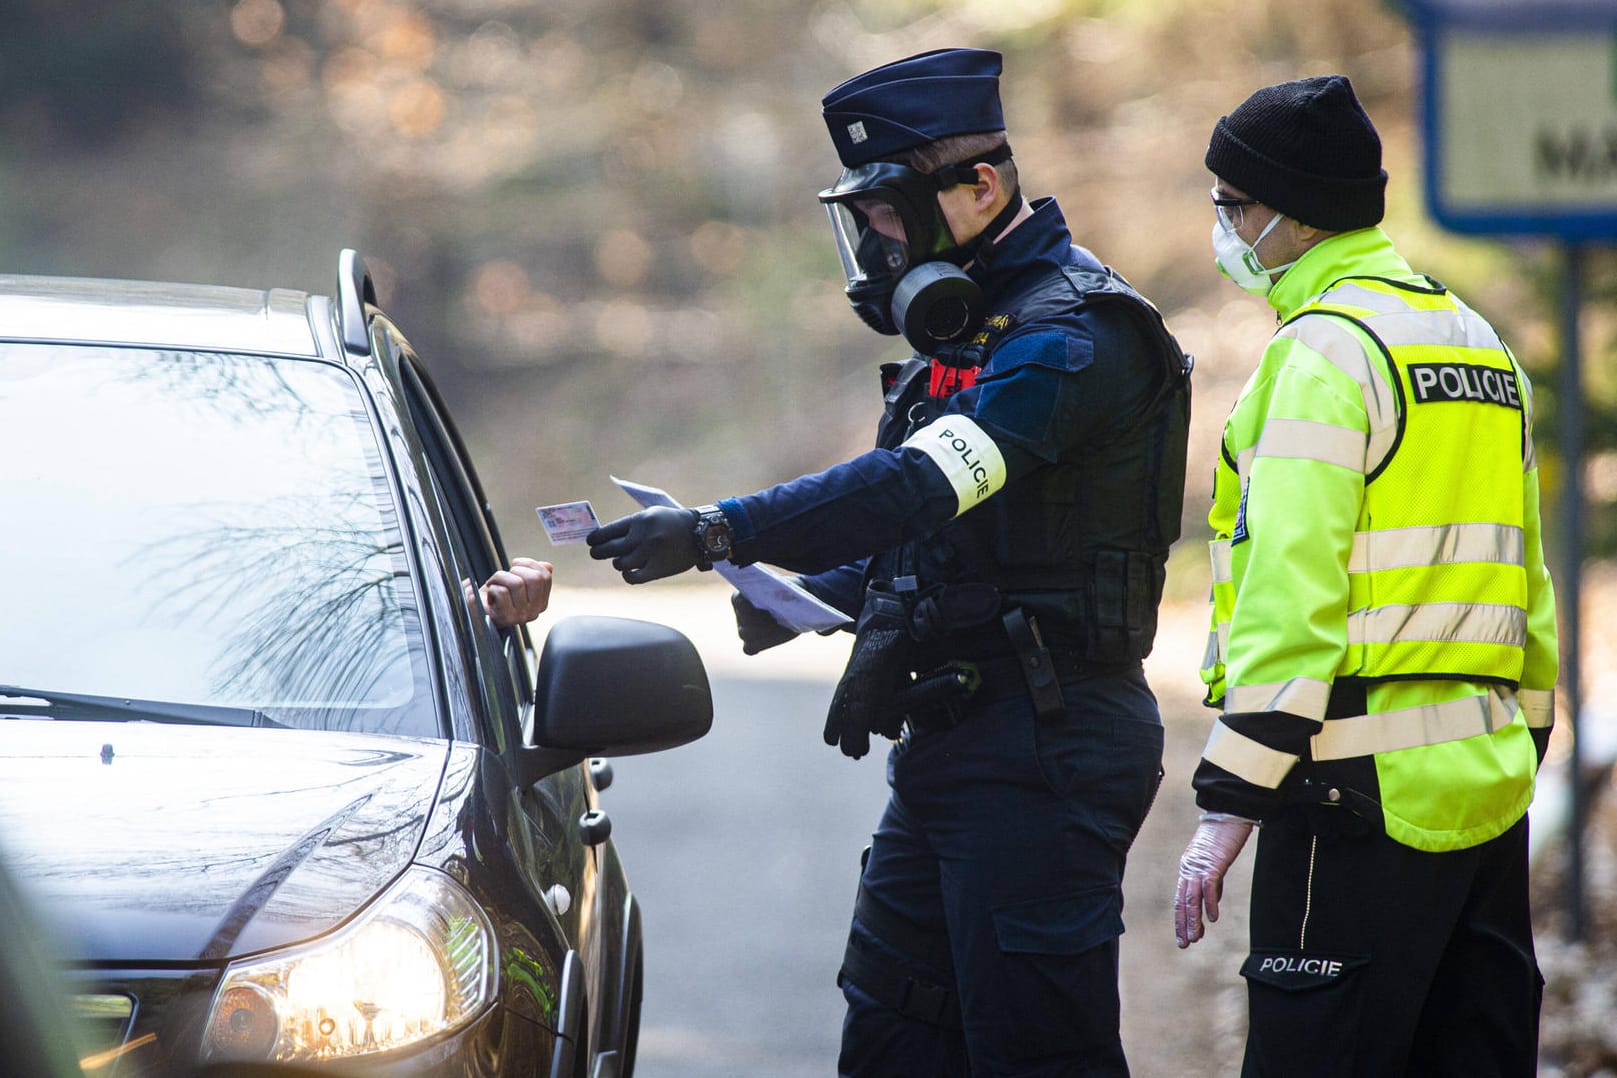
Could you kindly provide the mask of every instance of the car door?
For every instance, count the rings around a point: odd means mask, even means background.
[[[457,579],[473,583],[464,596],[479,681],[501,742],[495,750],[508,759],[524,741],[533,719],[532,653],[526,625],[497,631],[483,610],[475,585],[508,563],[472,465],[422,365],[395,331],[390,346],[396,348],[406,403],[429,464],[426,479],[446,521]],[[581,767],[571,767],[530,786],[512,785],[507,831],[513,857],[537,893],[543,896],[575,947],[582,950],[583,912],[591,907],[598,877],[596,852],[580,841],[579,820],[593,805],[593,794]]]

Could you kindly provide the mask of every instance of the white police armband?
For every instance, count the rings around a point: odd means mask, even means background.
[[[939,467],[957,495],[958,506],[955,516],[963,514],[1003,487],[1007,477],[1003,455],[992,438],[969,417],[962,415],[946,415],[910,435],[901,445],[921,450]]]

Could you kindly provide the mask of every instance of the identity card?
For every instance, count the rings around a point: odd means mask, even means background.
[[[586,500],[538,507],[536,511],[542,526],[553,545],[580,542],[600,524],[589,502]]]

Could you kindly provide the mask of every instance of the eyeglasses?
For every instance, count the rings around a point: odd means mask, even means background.
[[[1221,225],[1228,231],[1236,231],[1242,226],[1244,219],[1244,207],[1261,204],[1260,200],[1253,198],[1241,198],[1221,196],[1215,186],[1209,192]]]

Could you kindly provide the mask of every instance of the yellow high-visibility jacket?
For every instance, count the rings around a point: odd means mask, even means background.
[[[1303,798],[1339,800],[1342,775],[1358,783],[1347,802],[1377,806],[1387,835],[1414,848],[1439,851],[1469,847],[1499,835],[1520,819],[1531,799],[1537,760],[1532,729],[1547,737],[1558,665],[1553,588],[1544,565],[1529,381],[1489,324],[1436,282],[1413,273],[1378,227],[1332,236],[1311,249],[1278,281],[1269,297],[1283,321],[1226,422],[1212,508],[1213,624],[1203,671],[1210,704],[1222,707],[1194,781],[1202,807],[1252,816],[1268,815],[1307,774],[1327,777]]]

